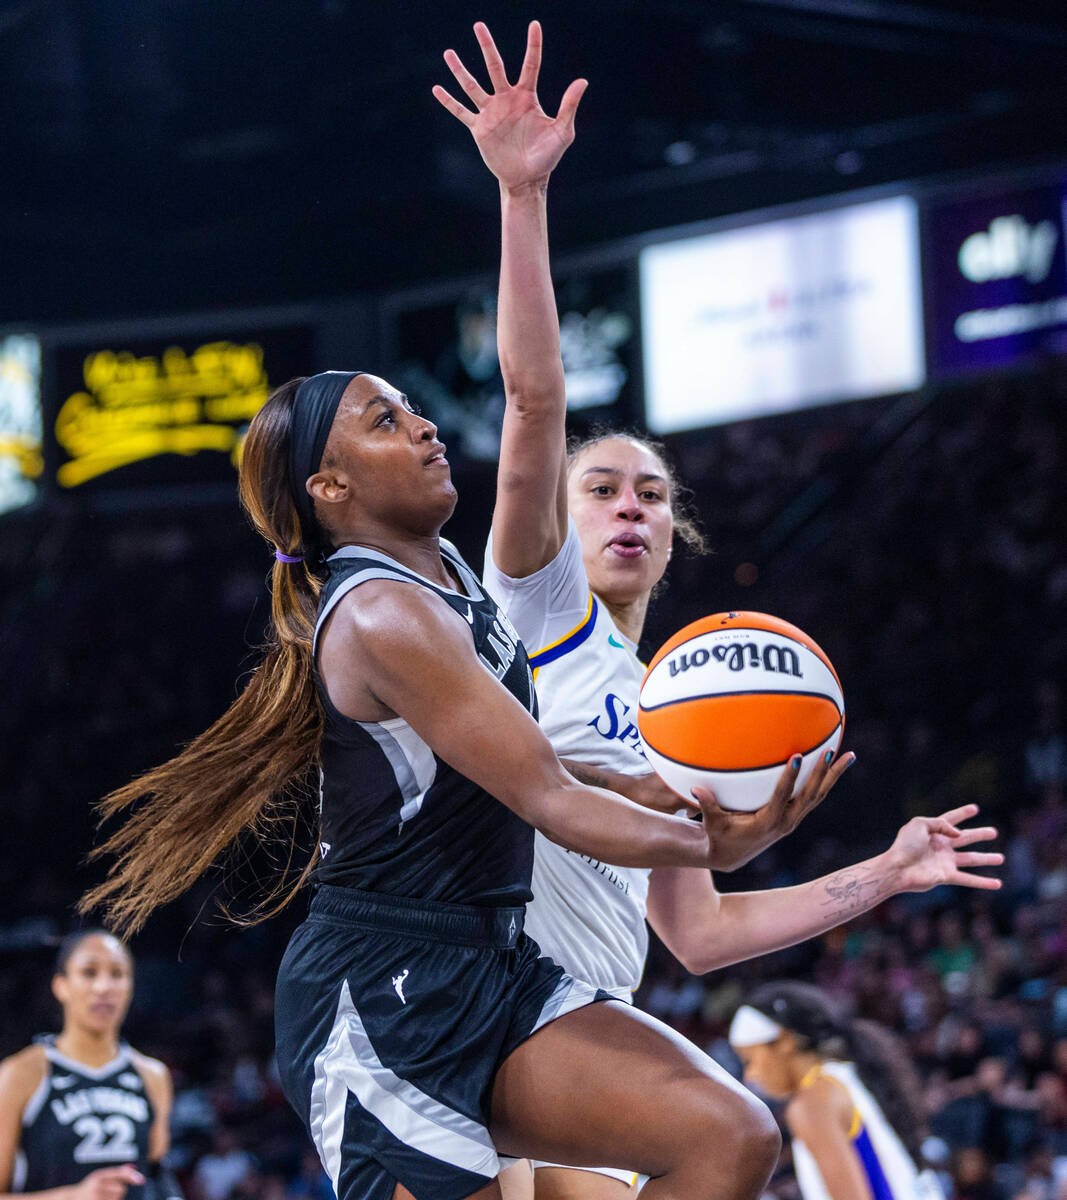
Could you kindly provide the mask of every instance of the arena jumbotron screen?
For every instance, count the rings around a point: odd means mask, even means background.
[[[922,385],[925,376],[920,278],[917,205],[910,196],[900,195],[653,244],[641,251],[640,270],[647,418],[650,429],[662,433],[774,414],[824,403],[910,391]]]

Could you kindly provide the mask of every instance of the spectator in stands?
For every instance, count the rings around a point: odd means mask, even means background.
[[[215,1131],[211,1151],[199,1160],[192,1175],[193,1194],[196,1200],[228,1200],[235,1190],[256,1168],[256,1160],[244,1147],[235,1129],[222,1124]]]

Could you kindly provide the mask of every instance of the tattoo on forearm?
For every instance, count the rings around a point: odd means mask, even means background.
[[[845,920],[865,910],[881,899],[882,882],[870,869],[856,868],[847,868],[829,877],[825,882],[823,906],[833,909],[835,915]]]
[[[587,764],[566,760],[562,760],[567,771],[581,783],[587,786],[602,788],[609,790],[616,790],[606,776],[593,767]]]

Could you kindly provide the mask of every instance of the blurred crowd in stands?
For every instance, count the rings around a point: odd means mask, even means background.
[[[827,649],[844,683],[849,714],[845,742],[859,757],[847,779],[792,837],[719,885],[726,890],[801,882],[884,848],[905,818],[975,800],[1002,831],[1005,887],[998,893],[939,892],[901,897],[811,943],[698,979],[689,976],[656,945],[637,1001],[730,1065],[724,1034],[733,1010],[754,982],[784,975],[813,980],[905,1038],[924,1081],[929,1133],[925,1148],[953,1200],[1067,1200],[1067,751],[1064,686],[1067,663],[1067,372],[1052,365],[1028,376],[965,384],[939,393],[835,407],[683,435],[670,445],[715,550],[708,558],[677,560],[650,617],[648,650],[688,620],[726,608],[773,611],[803,627]],[[251,664],[267,613],[268,553],[233,508],[176,507],[133,496],[109,508],[45,510],[7,518],[0,544],[0,673],[5,681],[0,742],[5,836],[0,843],[0,1053],[10,1053],[57,1020],[48,989],[52,940],[72,925],[71,903],[101,869],[84,861],[93,838],[92,802],[206,727],[223,710]],[[275,967],[306,900],[264,925],[234,930],[213,913],[220,875],[156,918],[134,942],[138,988],[126,1032],[132,1044],[167,1061],[176,1078],[173,1163],[193,1200],[330,1200],[330,1186],[279,1089],[273,1058],[272,990]],[[491,511],[492,476],[471,467],[449,535],[478,564]],[[795,1197],[786,1150],[771,1192],[781,1200]],[[254,903],[254,863],[226,897]]]

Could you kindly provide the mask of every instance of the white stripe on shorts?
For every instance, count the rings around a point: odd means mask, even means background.
[[[597,988],[587,983],[575,979],[564,973],[556,987],[545,1003],[531,1032],[535,1032],[551,1021],[592,1002],[597,994]]]
[[[400,1141],[422,1153],[451,1165],[492,1178],[501,1168],[487,1128],[432,1098],[382,1064],[372,1045],[345,981],[342,986],[336,1016],[329,1038],[315,1061],[309,1118],[312,1136],[323,1164],[338,1195],[346,1105],[349,1093]]]
[[[530,1165],[533,1170],[548,1168],[583,1171],[587,1173],[600,1174],[619,1181],[630,1187],[634,1186],[642,1176],[632,1170],[604,1167],[575,1167],[562,1164],[537,1160],[531,1160]]]

